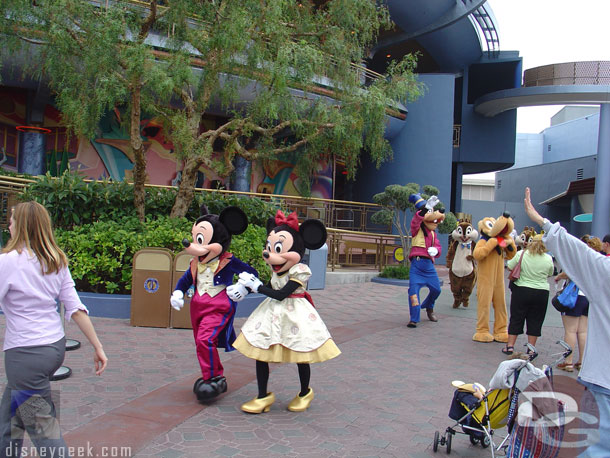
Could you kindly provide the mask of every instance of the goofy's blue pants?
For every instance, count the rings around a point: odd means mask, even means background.
[[[409,297],[410,320],[415,323],[420,322],[420,309],[433,309],[436,300],[441,293],[440,282],[433,261],[428,258],[418,256],[412,258],[409,276],[409,287],[408,291]],[[419,300],[419,292],[422,287],[427,287],[430,292],[422,304]]]

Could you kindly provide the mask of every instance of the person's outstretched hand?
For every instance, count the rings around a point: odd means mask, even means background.
[[[532,221],[540,226],[544,225],[544,218],[539,214],[531,203],[530,188],[526,186],[525,190],[525,194],[524,203],[525,211],[528,216]]]
[[[100,348],[95,350],[94,358],[95,370],[96,375],[101,375],[105,370],[107,365],[108,359],[103,349]]]

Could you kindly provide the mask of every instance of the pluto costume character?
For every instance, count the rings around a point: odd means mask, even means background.
[[[451,289],[454,297],[453,308],[459,308],[460,304],[467,308],[469,304],[469,298],[474,288],[476,281],[476,266],[473,255],[474,246],[479,234],[469,221],[465,220],[460,220],[456,228],[451,235],[452,240],[447,255],[446,264],[449,269],[449,277]]]
[[[508,339],[507,326],[507,313],[505,297],[504,264],[505,259],[512,259],[517,252],[514,240],[509,235],[514,228],[514,223],[507,211],[497,219],[487,216],[477,223],[481,238],[476,245],[473,255],[478,264],[477,293],[477,325],[476,332],[473,337],[473,341],[484,342],[490,342],[494,341],[506,343]],[[492,303],[494,310],[494,331],[492,336],[489,329],[490,311]]]
[[[409,201],[414,204],[417,211],[413,217],[410,225],[412,241],[409,257],[411,263],[409,280],[409,302],[410,320],[406,327],[415,328],[420,320],[420,309],[426,309],[429,320],[434,322],[439,321],[433,311],[435,301],[441,292],[439,279],[433,261],[441,255],[441,245],[435,232],[436,228],[445,218],[445,209],[433,210],[439,201],[437,196],[431,196],[427,201],[422,198],[420,194],[410,194]],[[419,299],[419,292],[422,287],[427,287],[430,292],[422,304]]]
[[[257,276],[256,270],[226,251],[230,245],[232,235],[242,234],[248,226],[247,215],[237,207],[227,207],[219,215],[209,214],[206,206],[202,205],[200,211],[201,215],[192,226],[192,243],[184,239],[183,244],[187,253],[193,255],[190,267],[178,281],[170,300],[172,307],[179,311],[184,304],[184,293],[194,287],[195,291],[190,304],[190,313],[197,355],[202,375],[194,384],[193,390],[199,401],[207,401],[219,395],[227,390],[227,383],[223,373],[223,366],[220,360],[217,347],[225,348],[225,351],[232,351],[235,338],[233,320],[236,310],[236,298],[244,298],[248,293],[245,287],[233,282],[234,276],[244,271]]]

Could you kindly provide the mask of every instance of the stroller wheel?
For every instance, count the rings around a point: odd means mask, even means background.
[[[473,435],[469,435],[470,441],[472,445],[477,445],[479,443],[479,439]]]
[[[451,452],[452,435],[450,434],[448,434],[446,440],[446,446],[447,454],[450,454]]]
[[[484,449],[485,448],[489,447],[490,443],[490,440],[488,436],[484,436],[481,440],[481,445]]]
[[[440,435],[438,431],[436,431],[434,435],[433,446],[433,451],[436,452],[438,451],[438,445],[440,441]]]

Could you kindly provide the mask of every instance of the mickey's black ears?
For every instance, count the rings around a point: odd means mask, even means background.
[[[303,238],[306,248],[313,250],[321,248],[327,240],[327,232],[325,226],[321,221],[314,219],[307,219],[299,226],[299,232]]]
[[[232,235],[238,235],[244,232],[247,228],[248,224],[248,220],[246,215],[239,207],[231,206],[226,208],[220,213],[219,218],[220,222],[225,226],[228,232]]]

